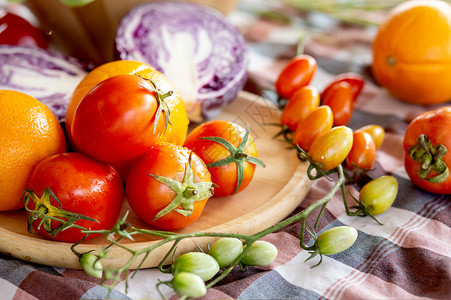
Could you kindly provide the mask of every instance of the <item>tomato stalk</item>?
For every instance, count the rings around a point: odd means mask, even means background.
[[[252,244],[256,241],[267,235],[295,222],[301,221],[301,237],[305,234],[306,222],[306,218],[317,208],[322,207],[321,213],[328,202],[329,202],[345,180],[341,164],[336,170],[338,174],[338,179],[334,186],[325,196],[295,215],[280,222],[257,233],[251,235],[230,233],[214,232],[204,232],[178,233],[129,227],[126,222],[127,214],[121,219],[117,223],[111,230],[85,230],[85,234],[103,234],[109,245],[104,248],[99,250],[99,257],[106,257],[108,248],[114,245],[127,251],[132,255],[124,265],[116,269],[105,270],[105,274],[102,283],[105,284],[105,280],[111,280],[111,285],[105,285],[111,292],[116,283],[122,280],[122,274],[126,273],[126,291],[128,287],[128,273],[132,263],[137,259],[141,259],[139,266],[135,269],[135,273],[153,250],[168,243],[174,243],[166,255],[161,261],[158,268],[163,272],[169,273],[172,267],[164,268],[166,261],[170,255],[174,253],[178,243],[184,239],[188,238],[207,237],[224,237],[237,238],[243,241],[246,247],[241,254],[234,260],[230,266],[225,269],[216,277],[208,283],[207,288],[212,286],[224,278],[233,270],[235,266],[240,264],[241,258],[245,255]],[[162,238],[162,239],[153,245],[144,249],[136,250],[130,249],[119,241],[125,237],[132,240],[135,234],[144,234]],[[300,243],[301,247],[308,250],[315,250],[315,245],[309,247],[304,244],[302,237]],[[116,239],[113,237],[120,236]]]
[[[365,204],[357,199],[351,194],[350,194],[353,199],[355,200],[356,204],[356,205],[349,208],[349,206],[347,202],[346,195],[345,185],[342,185],[341,190],[346,213],[349,216],[357,216],[362,217],[369,216],[380,225],[383,225],[380,221],[369,212]],[[351,208],[355,209],[353,212]]]
[[[209,140],[217,143],[223,146],[230,152],[230,156],[220,160],[207,164],[207,167],[218,167],[230,164],[235,163],[237,168],[237,180],[236,187],[234,193],[235,194],[237,193],[242,183],[243,179],[244,167],[243,165],[244,161],[254,164],[258,166],[265,167],[265,164],[259,159],[245,152],[245,151],[249,137],[250,129],[248,124],[246,130],[246,131],[238,147],[233,146],[230,142],[225,139],[221,137],[206,137],[200,138],[204,140]]]
[[[168,124],[173,125],[170,121],[170,111],[169,107],[165,101],[164,102],[165,99],[173,94],[173,91],[169,91],[164,93],[160,90],[158,89],[156,85],[152,80],[138,75],[139,77],[144,79],[149,82],[152,86],[152,88],[147,87],[141,84],[138,84],[142,87],[154,93],[155,97],[156,100],[158,104],[158,108],[155,114],[155,119],[153,133],[155,134],[157,127],[157,126],[161,113],[164,112],[165,121],[164,124],[164,133],[166,132]]]
[[[211,197],[214,189],[212,182],[203,182],[193,183],[194,178],[191,166],[191,157],[192,153],[191,151],[187,164],[184,178],[182,182],[158,175],[147,174],[164,184],[165,184],[175,192],[176,192],[176,196],[167,206],[157,213],[153,220],[154,221],[172,211],[174,211],[186,217],[191,216],[194,206],[194,202],[201,201]],[[183,209],[177,208],[181,205]]]
[[[307,152],[297,145],[295,145],[295,146],[297,150],[297,157],[302,161],[307,161],[310,163],[308,168],[307,171],[307,176],[308,176],[310,180],[314,180],[318,179],[322,177],[325,177],[330,180],[327,176],[330,174],[337,172],[337,170],[335,169],[324,171],[319,163],[313,161]],[[311,173],[315,170],[316,174]]]
[[[449,175],[449,169],[445,162],[442,159],[444,155],[449,151],[444,145],[440,144],[434,146],[430,140],[425,134],[421,134],[417,139],[417,144],[413,145],[408,149],[408,153],[411,159],[421,165],[418,171],[418,176],[422,179],[424,179],[432,183],[440,183],[446,180]],[[432,170],[436,172],[437,175],[429,177],[428,176]]]
[[[164,267],[169,256],[174,254],[176,248],[180,241],[188,238],[209,237],[223,237],[236,238],[243,241],[246,246],[242,253],[225,269],[221,272],[206,285],[207,288],[214,285],[228,275],[236,266],[241,264],[241,260],[246,254],[254,243],[263,237],[284,227],[296,222],[301,222],[300,245],[303,249],[310,251],[317,251],[317,242],[312,246],[308,246],[304,244],[303,239],[306,228],[306,218],[316,209],[321,207],[319,218],[328,202],[331,200],[338,190],[345,183],[345,178],[342,166],[340,164],[335,170],[338,174],[338,178],[332,189],[322,198],[300,212],[274,225],[252,235],[244,234],[216,232],[203,232],[179,233],[155,230],[143,229],[132,227],[127,223],[128,211],[110,230],[90,230],[78,226],[86,236],[92,234],[103,234],[109,245],[99,249],[96,255],[99,259],[89,258],[89,264],[84,266],[94,272],[97,277],[99,268],[95,266],[97,262],[108,255],[108,248],[115,246],[121,248],[131,254],[127,261],[120,267],[112,269],[103,269],[103,275],[101,283],[111,292],[115,285],[122,280],[124,273],[126,293],[128,289],[128,280],[130,267],[135,260],[140,260],[139,264],[132,276],[139,270],[144,262],[153,250],[166,244],[172,243],[172,246],[160,263],[159,266],[160,271],[167,273],[171,271],[172,265],[167,268]],[[120,242],[124,237],[133,241],[133,236],[139,234],[144,234],[162,238],[151,246],[137,250],[130,249],[127,245]],[[77,245],[83,241],[83,239],[79,242],[74,244],[71,248],[75,255],[80,256],[87,253],[78,253],[75,249]],[[197,189],[190,185],[187,193],[193,193]],[[78,225],[65,223],[66,227],[62,226],[61,230],[72,226],[73,227]],[[191,178],[190,172],[187,167],[185,178]],[[55,217],[46,216],[44,217],[62,221]],[[40,215],[43,214],[38,211],[32,211]],[[319,224],[317,220],[315,227]],[[202,193],[194,195],[195,197]]]
[[[47,187],[44,190],[40,198],[34,191],[29,189],[25,189],[24,194],[25,209],[30,213],[27,220],[28,231],[32,234],[31,228],[33,223],[39,219],[41,219],[38,228],[43,227],[50,236],[55,237],[60,232],[70,228],[87,229],[74,223],[79,220],[87,220],[99,223],[98,221],[87,216],[67,211],[61,208],[61,203],[54,194],[51,189]],[[51,197],[58,203],[60,207],[56,207],[50,203]],[[28,204],[30,200],[34,203],[35,209],[28,208]],[[52,221],[59,222],[57,227],[52,226]]]

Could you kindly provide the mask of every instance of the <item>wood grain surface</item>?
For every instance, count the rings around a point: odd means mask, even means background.
[[[303,200],[310,188],[311,183],[306,174],[307,164],[299,161],[294,150],[287,149],[288,144],[273,138],[280,128],[271,124],[280,122],[280,112],[272,103],[258,96],[242,91],[235,101],[223,110],[217,119],[233,121],[245,127],[246,122],[250,125],[252,135],[257,146],[259,158],[265,162],[266,168],[257,167],[251,184],[241,193],[228,197],[214,197],[209,200],[201,217],[193,224],[178,232],[192,232],[199,231],[253,234],[277,223],[289,215]],[[78,259],[70,249],[71,244],[46,240],[36,235],[27,232],[26,218],[24,210],[0,213],[0,252],[7,254],[26,261],[63,268],[80,269]],[[118,247],[112,247],[103,261],[105,267],[120,267],[131,257],[129,253]],[[216,239],[203,237],[183,240],[178,246],[177,253],[182,253],[193,250],[197,246],[204,247]],[[158,238],[145,235],[135,235],[134,241],[124,240],[128,247],[134,250],[146,248],[156,243]],[[172,245],[166,244],[152,251],[141,267],[156,267]],[[100,248],[105,245],[104,237],[98,237],[78,246],[77,251],[82,252]],[[139,228],[153,229],[130,211],[128,222]],[[122,214],[130,209],[125,200]],[[138,267],[138,260],[131,265],[132,269]]]

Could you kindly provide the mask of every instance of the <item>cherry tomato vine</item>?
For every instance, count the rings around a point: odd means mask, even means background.
[[[91,229],[75,224],[78,219],[93,220],[80,214],[48,214],[49,211],[62,210],[46,202],[46,211],[40,209],[40,199],[34,196],[33,191],[27,191],[25,198],[26,208],[32,222],[38,222],[39,226],[47,227],[51,221],[60,222],[59,226],[49,233],[56,235],[72,227],[78,228],[85,236],[71,246],[71,250],[79,259],[81,267],[89,275],[101,279],[101,283],[110,291],[125,277],[126,293],[129,286],[128,278],[134,276],[154,250],[168,244],[170,248],[157,267],[163,273],[170,273],[174,277],[168,281],[159,281],[156,288],[164,298],[159,289],[161,285],[169,286],[183,298],[204,296],[207,288],[215,285],[239,265],[243,269],[255,265],[266,265],[272,262],[277,254],[276,246],[260,240],[265,236],[296,222],[300,222],[299,246],[311,254],[307,261],[319,255],[319,262],[314,267],[322,263],[322,255],[330,255],[349,249],[357,239],[357,230],[348,226],[331,228],[318,235],[316,231],[325,208],[337,192],[341,191],[346,212],[350,216],[369,216],[380,223],[374,216],[383,212],[391,206],[396,197],[398,188],[396,178],[388,176],[370,180],[361,190],[358,199],[351,195],[356,205],[349,207],[346,186],[356,180],[344,170],[355,172],[371,170],[374,160],[374,153],[382,144],[384,130],[376,126],[366,127],[354,132],[346,125],[352,115],[354,104],[363,87],[362,77],[351,74],[338,76],[321,94],[309,85],[316,68],[316,62],[311,56],[301,55],[291,60],[277,81],[276,88],[281,99],[288,101],[282,108],[286,124],[281,124],[283,129],[280,133],[296,152],[299,159],[309,164],[307,175],[311,181],[325,177],[335,183],[328,193],[300,212],[254,234],[215,232],[201,232],[179,233],[162,230],[153,230],[134,227],[127,222],[128,212],[119,219],[111,229]],[[223,145],[225,157],[206,163],[206,167],[215,168],[236,163],[236,180],[229,194],[234,194],[247,185],[243,183],[243,163],[252,163],[251,179],[255,165],[264,166],[263,162],[257,159],[255,148],[248,151],[249,127],[235,146],[222,137],[209,136],[196,139],[214,146]],[[165,209],[155,213],[153,221],[163,218],[175,209],[177,213],[187,216],[191,215],[193,202],[206,201],[212,194],[213,189],[218,187],[212,182],[192,183],[191,153],[182,183],[149,173],[149,177],[169,186],[180,186],[180,195],[176,202],[168,204]],[[202,237],[217,238],[218,243],[195,252],[189,252],[176,258],[176,250],[182,240]],[[126,262],[115,268],[103,268],[102,263],[112,247],[119,247],[130,254]],[[102,248],[80,253],[76,247],[90,236],[101,234],[108,244]],[[159,239],[153,245],[137,250],[132,249],[120,241],[127,239],[133,241],[136,235],[148,235]],[[185,187],[196,187],[204,192],[195,194],[191,202],[186,202]],[[306,223],[307,218],[315,209],[320,209],[313,226]],[[292,107],[303,110],[302,117],[291,111]],[[51,190],[46,190],[47,196],[59,201]],[[161,107],[164,96],[157,95],[156,100]],[[313,243],[305,243],[303,238],[309,234]],[[135,261],[139,265],[132,274],[130,270]],[[169,113],[164,110],[166,125]],[[184,211],[176,209],[182,203]],[[368,152],[370,157],[358,156]],[[31,208],[27,205],[31,200],[34,204]],[[157,120],[161,111],[156,111]],[[318,118],[325,122],[315,122]],[[391,190],[384,190],[389,185]]]

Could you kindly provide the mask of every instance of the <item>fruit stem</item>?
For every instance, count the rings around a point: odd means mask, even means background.
[[[447,147],[441,144],[434,146],[430,140],[425,134],[420,134],[417,139],[417,144],[411,146],[408,150],[408,154],[412,161],[419,163],[420,165],[418,173],[419,178],[426,180],[432,183],[440,183],[447,179],[449,175],[449,169],[445,162],[442,159],[443,157],[448,151]],[[428,176],[433,169],[438,175],[428,177]]]

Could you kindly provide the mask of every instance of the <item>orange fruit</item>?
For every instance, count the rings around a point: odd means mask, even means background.
[[[14,210],[23,207],[22,194],[28,183],[29,177],[36,165],[42,160],[56,153],[61,153],[66,151],[66,144],[63,131],[57,119],[49,109],[49,108],[36,99],[20,92],[8,90],[0,90],[0,164],[1,168],[0,173],[0,211],[5,211]]]
[[[402,3],[390,11],[386,19],[380,26],[373,44],[373,57],[372,70],[377,81],[399,99],[407,102],[427,105],[446,102],[451,100],[451,7],[447,2],[436,0],[413,0]]]
[[[86,94],[99,83],[104,80],[113,76],[127,74],[135,74],[151,80],[155,83],[158,88],[165,92],[172,90],[174,93],[165,99],[170,111],[170,121],[172,125],[168,125],[166,132],[160,137],[159,141],[165,141],[177,144],[182,145],[186,136],[189,122],[183,100],[180,95],[169,81],[166,76],[149,65],[135,61],[118,60],[101,65],[88,73],[75,89],[67,108],[66,117],[66,130],[70,140],[70,128],[75,110],[78,105]]]

